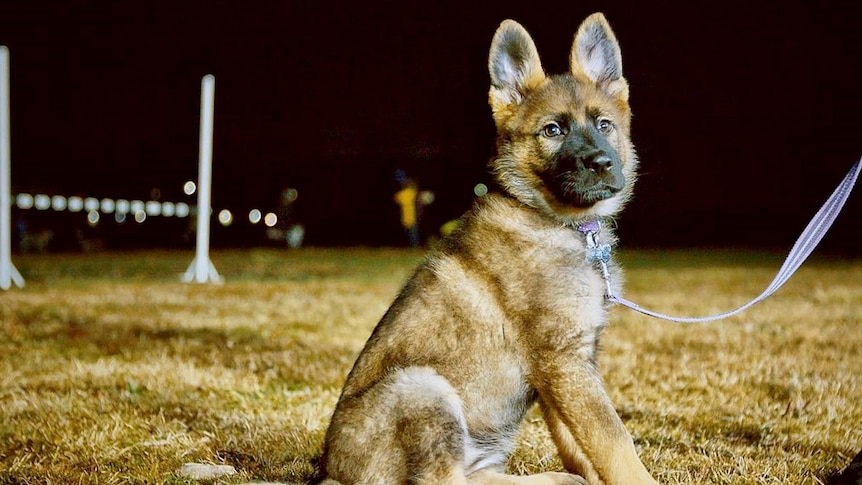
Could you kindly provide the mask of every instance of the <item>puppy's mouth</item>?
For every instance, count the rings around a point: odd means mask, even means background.
[[[602,200],[608,199],[612,197],[621,190],[622,187],[612,187],[604,183],[600,183],[595,186],[585,190],[576,196],[581,200],[581,205],[587,206],[592,205]]]
[[[594,181],[586,181],[576,172],[564,172],[548,179],[543,178],[546,186],[557,200],[565,204],[578,207],[589,207],[603,200],[611,198],[622,190],[625,184],[622,180],[616,183],[610,183],[604,180]]]

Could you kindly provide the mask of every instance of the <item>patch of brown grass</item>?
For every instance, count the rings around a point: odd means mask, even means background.
[[[143,253],[17,257],[16,264],[28,280],[28,287],[0,294],[0,483],[187,483],[175,473],[187,461],[233,464],[241,472],[221,483],[260,479],[305,483],[311,476],[326,426],[342,382],[358,350],[422,255],[405,250],[305,250],[289,252],[270,250],[216,252],[212,259],[227,283],[220,285],[179,284],[178,277],[191,259],[191,253]],[[613,310],[601,363],[610,392],[647,465],[660,482],[729,484],[820,483],[843,467],[862,445],[862,351],[862,261],[820,261],[806,266],[779,294],[738,317],[712,324],[684,326],[653,320],[621,308]],[[729,309],[760,293],[781,261],[764,254],[654,253],[638,252],[622,255],[628,269],[628,295],[643,305],[678,314],[705,314]],[[522,442],[511,463],[513,471],[528,472],[561,468],[539,413],[531,413],[522,429]]]

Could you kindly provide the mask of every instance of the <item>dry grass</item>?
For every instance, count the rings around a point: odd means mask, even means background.
[[[328,419],[342,381],[361,345],[421,256],[417,253],[389,249],[216,252],[212,260],[228,282],[222,285],[188,285],[177,282],[192,254],[150,252],[91,256],[35,256],[15,258],[28,280],[28,288],[0,293],[0,483],[187,483],[175,473],[188,461],[234,464],[241,473],[220,483],[262,479],[304,483],[312,473]],[[601,361],[610,392],[648,467],[661,483],[772,484],[817,484],[845,466],[862,445],[862,326],[862,261],[820,261],[806,266],[777,296],[737,318],[701,326],[678,326],[615,308]],[[633,253],[622,255],[628,267],[628,295],[645,305],[679,314],[702,314],[727,309],[759,293],[781,261],[766,254]],[[538,414],[531,413],[522,430],[522,443],[510,465],[520,473],[561,467]]]

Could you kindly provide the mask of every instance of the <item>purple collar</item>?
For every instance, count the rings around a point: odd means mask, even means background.
[[[583,234],[593,233],[598,234],[601,230],[601,224],[600,220],[591,220],[582,222],[577,226],[577,231]]]

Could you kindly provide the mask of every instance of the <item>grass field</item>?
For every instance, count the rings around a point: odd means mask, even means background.
[[[14,261],[27,280],[27,288],[0,293],[0,483],[188,483],[176,473],[185,462],[233,464],[240,473],[216,483],[262,480],[307,483],[342,382],[365,339],[422,256],[410,251],[361,249],[343,250],[306,249],[298,251],[261,250],[216,252],[211,259],[227,282],[220,285],[183,285],[178,278],[191,260],[192,253],[152,252],[90,255],[19,256]],[[613,399],[653,476],[665,484],[819,484],[847,465],[862,443],[862,261],[819,260],[808,264],[774,297],[738,317],[702,326],[682,326],[642,317],[622,308],[614,308],[600,363]],[[627,296],[646,306],[676,314],[706,314],[730,309],[761,292],[780,264],[780,256],[759,253],[625,252],[620,256],[628,270]],[[523,425],[521,444],[509,466],[518,473],[562,468],[539,416],[534,410]]]

